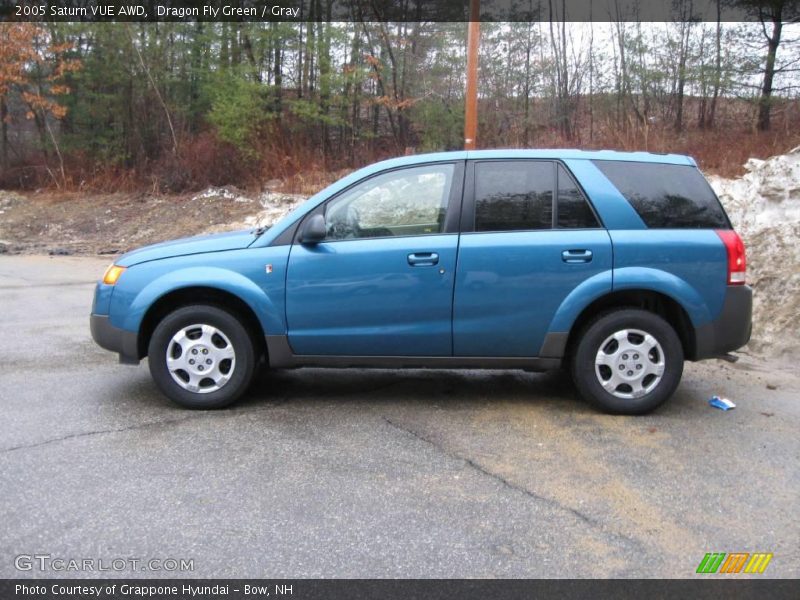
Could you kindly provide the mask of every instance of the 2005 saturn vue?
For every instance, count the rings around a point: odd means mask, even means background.
[[[156,385],[171,399],[191,409],[227,406],[245,393],[257,368],[331,367],[552,369],[568,365],[580,396],[604,411],[628,414],[647,413],[670,397],[678,385],[685,361],[719,356],[743,346],[750,337],[752,292],[745,282],[745,249],[719,202],[693,160],[687,156],[569,150],[491,150],[433,154],[400,158],[371,165],[336,182],[270,228],[185,239],[149,246],[120,256],[97,285],[91,317],[92,336],[100,346],[119,353],[121,362],[135,364],[146,356]]]

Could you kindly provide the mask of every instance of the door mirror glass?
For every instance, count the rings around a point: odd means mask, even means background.
[[[325,219],[322,214],[315,214],[304,224],[300,239],[301,244],[316,244],[324,240],[327,234],[327,229]]]

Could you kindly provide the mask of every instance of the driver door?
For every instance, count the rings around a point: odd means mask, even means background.
[[[287,274],[286,303],[289,342],[294,353],[300,355],[383,356],[452,356],[452,303],[458,240],[458,225],[464,164],[460,161],[416,166],[384,172],[362,181],[329,200],[312,214],[324,211],[327,232],[324,241],[313,244],[303,244],[296,240],[291,249]]]

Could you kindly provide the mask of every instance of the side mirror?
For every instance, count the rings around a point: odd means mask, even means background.
[[[304,225],[300,237],[300,243],[305,244],[316,244],[321,242],[327,237],[327,229],[324,216],[321,214],[316,214],[309,219]]]

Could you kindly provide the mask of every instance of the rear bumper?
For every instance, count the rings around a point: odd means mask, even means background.
[[[723,307],[718,319],[696,329],[696,339],[694,360],[716,357],[738,349],[747,344],[750,339],[752,328],[752,289],[744,284],[736,286],[728,286]]]
[[[107,315],[92,314],[90,318],[90,328],[92,337],[97,344],[105,349],[119,354],[120,363],[127,364],[138,364],[140,360],[138,353],[137,333],[128,331],[115,327],[110,323]]]

